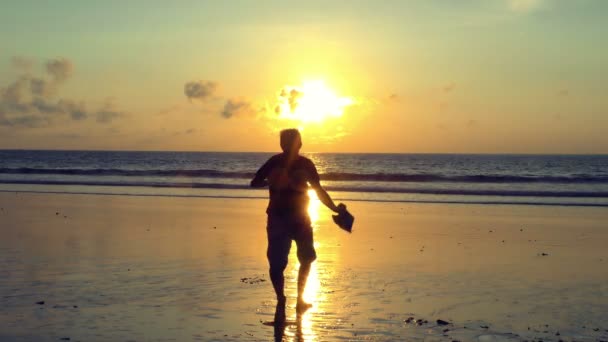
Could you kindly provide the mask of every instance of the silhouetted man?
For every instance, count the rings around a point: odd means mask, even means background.
[[[270,266],[270,276],[277,298],[277,307],[275,313],[275,324],[285,322],[285,312],[286,298],[284,294],[284,277],[283,272],[287,265],[292,240],[296,241],[298,259],[300,263],[298,278],[298,295],[296,309],[298,314],[302,313],[312,306],[304,301],[303,294],[311,264],[317,258],[313,243],[313,233],[310,219],[307,212],[309,200],[308,193],[308,183],[316,192],[318,197],[322,203],[334,212],[339,212],[343,205],[336,206],[329,195],[320,184],[320,179],[315,166],[311,160],[299,155],[299,151],[302,145],[301,137],[298,129],[287,129],[280,132],[280,144],[283,152],[272,157],[259,169],[251,182],[251,187],[262,187],[269,186],[269,204],[266,211],[268,216],[267,225],[267,232],[268,242],[267,255]]]

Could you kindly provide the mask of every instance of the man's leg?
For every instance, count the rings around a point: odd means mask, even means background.
[[[298,276],[298,297],[297,301],[296,310],[299,313],[303,313],[312,306],[312,304],[305,302],[303,296],[307,280],[311,266],[311,262],[307,262],[300,265]]]
[[[303,296],[305,289],[312,262],[316,259],[316,252],[314,248],[314,242],[312,228],[310,225],[305,225],[299,229],[296,238],[297,249],[298,258],[300,265],[298,276],[298,296],[296,308],[297,313],[303,313],[313,305],[305,302]]]
[[[291,245],[291,239],[282,225],[280,219],[269,217],[267,229],[268,243],[267,255],[270,267],[269,272],[271,280],[277,299],[277,304],[275,314],[275,323],[281,323],[285,321],[285,312],[286,298],[284,292],[284,271],[287,265],[289,252]]]

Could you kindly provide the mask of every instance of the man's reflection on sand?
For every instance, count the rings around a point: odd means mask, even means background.
[[[286,329],[291,328],[295,325],[296,328],[295,335],[293,335],[288,332],[287,337],[293,337],[293,341],[301,342],[305,342],[312,341],[315,339],[312,333],[311,327],[310,314],[305,313],[297,316],[295,321],[289,321],[284,324],[280,325],[275,325],[274,330],[274,338],[275,342],[279,342],[283,341],[286,336]]]

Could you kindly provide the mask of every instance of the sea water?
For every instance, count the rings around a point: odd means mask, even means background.
[[[336,199],[346,201],[446,202],[458,203],[608,206],[608,155],[500,155],[456,154],[370,154],[304,153],[315,163],[323,184]],[[273,153],[178,152],[102,151],[58,151],[4,150],[0,153],[0,191],[16,191],[164,196],[221,197],[243,197],[262,198],[266,196],[265,190],[249,189],[249,182],[256,171]]]

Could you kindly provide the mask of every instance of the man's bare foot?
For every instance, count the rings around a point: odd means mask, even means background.
[[[299,298],[298,298],[296,306],[296,310],[297,314],[301,314],[305,312],[312,307],[312,304],[305,302],[303,299]]]
[[[277,303],[275,311],[274,321],[275,325],[280,325],[285,324],[286,318],[286,299],[284,296],[283,298],[278,300]]]

